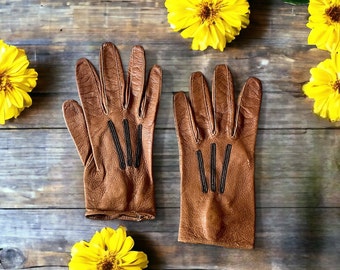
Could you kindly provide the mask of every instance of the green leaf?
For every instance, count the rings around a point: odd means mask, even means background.
[[[286,3],[296,5],[308,4],[309,2],[309,0],[282,0]]]

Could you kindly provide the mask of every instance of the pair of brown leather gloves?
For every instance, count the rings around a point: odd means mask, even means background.
[[[205,79],[202,73],[194,72],[191,77],[190,98],[187,98],[184,92],[179,92],[174,95],[174,115],[180,154],[181,196],[179,234],[178,240],[182,242],[207,244],[238,248],[253,248],[255,228],[254,153],[261,99],[261,82],[255,78],[248,78],[235,105],[232,75],[226,65],[219,65],[215,67],[211,96]],[[145,76],[145,55],[143,47],[137,46],[132,48],[126,80],[118,49],[111,43],[103,43],[100,53],[100,69],[99,76],[90,61],[83,58],[78,61],[76,67],[76,77],[81,105],[73,100],[66,101],[63,105],[64,118],[78,151],[84,167],[84,181],[86,217],[96,219],[150,220],[155,218],[154,182],[152,175],[152,151],[154,130],[162,83],[162,69],[156,65],[152,67],[147,78]]]

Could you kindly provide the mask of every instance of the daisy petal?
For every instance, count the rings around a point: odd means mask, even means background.
[[[332,53],[331,58],[327,59],[320,63],[315,67],[310,70],[311,76],[309,82],[303,85],[302,89],[306,96],[315,100],[313,109],[314,113],[318,115],[323,118],[328,118],[332,122],[340,120],[340,57],[339,53]]]
[[[223,51],[227,43],[231,42],[239,34],[241,29],[246,27],[249,23],[249,3],[245,0],[218,0],[184,0],[180,1],[176,0],[165,0],[165,6],[168,11],[168,21],[172,29],[181,33],[182,38],[193,38],[191,48],[194,50],[205,50],[208,46]]]
[[[94,234],[90,242],[82,241],[75,243],[70,252],[72,257],[69,263],[69,269],[73,270],[84,269],[93,270],[114,269],[135,270],[133,269],[140,270],[146,268],[148,264],[148,260],[145,253],[137,251],[131,251],[134,244],[133,240],[130,236],[126,237],[126,227],[121,226],[116,230],[107,227],[102,229],[101,231]]]
[[[18,117],[22,110],[32,104],[32,100],[27,93],[32,91],[36,84],[38,73],[33,69],[28,69],[29,62],[24,50],[18,48],[7,44],[2,40],[0,40],[0,75],[1,73],[0,82],[0,124],[5,124],[5,120]]]

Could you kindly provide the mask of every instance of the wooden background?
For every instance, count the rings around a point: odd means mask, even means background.
[[[136,241],[135,249],[145,251],[150,259],[149,269],[338,269],[340,262],[340,123],[331,123],[312,114],[312,102],[302,94],[301,87],[309,78],[309,69],[328,57],[328,53],[307,45],[308,30],[305,25],[308,19],[307,6],[292,6],[277,0],[251,1],[251,24],[222,52],[211,49],[201,52],[190,50],[190,40],[184,40],[168,26],[164,1],[159,0],[89,1],[43,0],[0,0],[0,39],[26,50],[32,65],[39,73],[38,85],[32,93],[33,105],[22,113],[18,119],[8,121],[0,129],[0,254],[2,267],[13,268],[26,258],[20,268],[41,269],[67,269],[72,245],[79,240],[89,240],[93,233],[105,226],[116,227],[123,223]],[[256,246],[252,251],[178,243],[177,234],[179,219],[179,177],[178,150],[172,114],[172,92],[180,90],[187,91],[189,75],[200,69],[210,80],[215,64],[228,63],[233,73],[236,87],[240,89],[247,76],[256,76],[263,81],[263,99],[256,150],[256,201],[257,205]],[[100,45],[105,41],[113,41],[120,50],[125,69],[132,45],[139,44],[145,47],[148,67],[156,63],[162,66],[164,75],[162,95],[155,133],[154,152],[154,173],[158,219],[141,223],[114,221],[93,221],[85,218],[82,177],[83,169],[72,141],[63,121],[61,106],[66,99],[78,99],[74,73],[75,61],[81,57],[87,57],[97,65]]]

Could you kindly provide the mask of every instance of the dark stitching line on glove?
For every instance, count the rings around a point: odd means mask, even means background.
[[[216,145],[217,144],[213,143],[211,145],[211,166],[210,170],[211,172],[211,189],[214,193],[216,190]]]
[[[206,179],[205,175],[204,164],[202,154],[203,153],[199,150],[197,150],[196,153],[198,161],[199,168],[200,174],[200,178],[202,186],[202,191],[203,193],[207,193],[208,192],[208,188]]]
[[[224,193],[225,189],[226,179],[227,173],[230,157],[231,152],[232,148],[232,145],[230,144],[229,143],[226,147],[225,154],[222,171],[220,185],[220,193]]]
[[[138,168],[140,166],[140,162],[142,153],[142,124],[139,124],[137,128],[137,144],[136,155],[135,168]]]
[[[124,132],[126,144],[127,156],[127,164],[128,166],[132,166],[133,161],[132,160],[132,149],[130,135],[129,124],[127,119],[124,119],[123,122]]]
[[[118,135],[116,131],[115,127],[112,121],[110,119],[108,122],[108,125],[110,129],[113,139],[118,155],[119,159],[119,164],[121,169],[125,169],[126,167],[125,163],[124,158],[123,152],[119,141]]]

